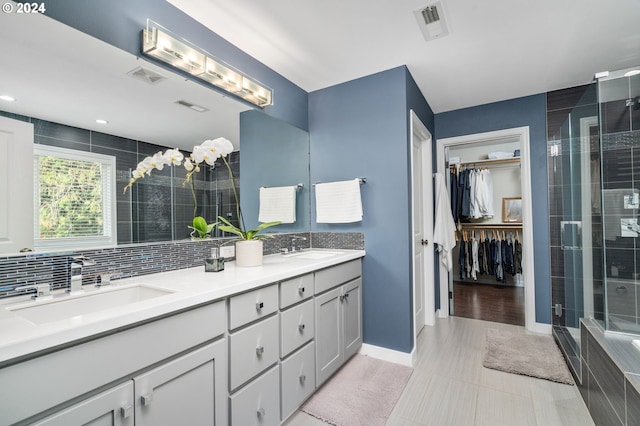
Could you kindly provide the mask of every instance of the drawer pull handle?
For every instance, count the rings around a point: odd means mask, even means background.
[[[303,295],[305,291],[305,288],[303,287],[299,287],[298,291],[300,295]]]
[[[303,332],[305,328],[305,324],[300,324],[299,323],[298,328],[301,333]]]
[[[266,412],[264,408],[261,408],[257,410],[257,417],[261,419],[265,417]]]
[[[152,392],[147,394],[141,396],[141,402],[143,406],[149,406],[153,398]]]
[[[256,349],[256,355],[260,357],[264,352],[264,347],[262,346],[258,346]]]
[[[622,285],[618,285],[617,287],[616,285],[616,293],[621,294],[625,294],[627,293],[627,289],[626,286]]]
[[[120,408],[121,416],[123,418],[129,418],[133,413],[133,406],[131,405],[126,405],[126,406]]]
[[[262,302],[257,302],[256,305],[256,310],[260,311],[264,306],[264,303]]]
[[[303,374],[301,374],[299,378],[300,383],[303,384],[306,380],[306,376]]]

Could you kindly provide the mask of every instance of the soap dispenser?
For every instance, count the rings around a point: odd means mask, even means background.
[[[219,256],[219,247],[215,247],[211,249],[211,253],[210,257],[205,258],[205,272],[218,272],[224,270],[224,259]]]

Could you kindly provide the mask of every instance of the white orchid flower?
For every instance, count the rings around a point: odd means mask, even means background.
[[[181,164],[183,159],[184,159],[184,155],[176,148],[177,149],[170,149],[165,152],[164,156],[166,161],[168,165],[179,165]]]
[[[217,150],[220,154],[220,155],[225,157],[230,154],[233,150],[233,145],[228,139],[220,137],[212,141]]]

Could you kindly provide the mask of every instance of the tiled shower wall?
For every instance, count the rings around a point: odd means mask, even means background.
[[[24,293],[12,291],[17,286],[32,284],[50,284],[55,288],[64,288],[67,284],[68,257],[80,254],[96,261],[96,266],[86,266],[83,272],[84,284],[94,283],[98,274],[116,274],[121,278],[132,277],[193,267],[203,266],[203,260],[209,254],[212,247],[216,247],[229,240],[223,239],[213,239],[205,241],[183,241],[129,245],[100,249],[50,254],[31,253],[20,255],[0,257],[0,298]],[[289,238],[294,235],[307,238],[298,245],[305,248],[355,249],[364,250],[364,235],[360,233],[349,233],[313,232],[315,233],[274,234],[272,238],[264,240],[264,254],[272,254],[287,246]]]
[[[147,156],[166,150],[166,147],[89,130],[64,125],[35,118],[0,111],[0,115],[18,120],[29,122],[34,125],[34,143],[114,156],[116,160],[117,233],[118,244],[176,240],[190,237],[187,226],[192,224],[194,205],[191,189],[182,185],[186,173],[183,167],[166,167],[161,171],[155,170],[151,175],[140,180],[124,195],[123,188],[128,183],[132,170]],[[220,160],[214,169],[206,168],[194,176],[198,206],[197,214],[204,216],[210,223],[219,215],[223,215],[237,224],[236,206],[227,169]],[[228,159],[236,180],[236,187],[239,188],[239,152],[233,152]]]

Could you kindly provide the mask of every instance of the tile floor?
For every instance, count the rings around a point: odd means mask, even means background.
[[[475,425],[479,426],[526,425],[551,426],[588,426],[594,424],[576,386],[558,384],[550,381],[496,371],[482,367],[486,329],[493,328],[525,332],[523,327],[451,316],[445,319],[438,319],[436,327],[425,327],[418,339],[419,355],[413,374],[388,421],[386,426],[408,426],[447,425],[456,426]],[[298,411],[286,422],[284,426],[327,426],[323,422]]]

